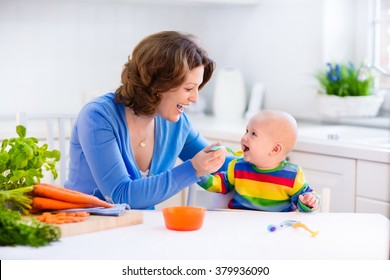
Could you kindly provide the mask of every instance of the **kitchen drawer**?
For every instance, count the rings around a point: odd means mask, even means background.
[[[355,160],[317,154],[307,153],[294,151],[289,154],[287,160],[300,165],[310,186],[319,194],[325,188],[330,189],[331,193],[330,212],[355,212],[355,196],[356,162]]]
[[[390,203],[369,199],[358,197],[356,199],[356,212],[361,213],[378,213],[383,215],[390,219]]]
[[[358,197],[362,197],[372,199],[374,199],[385,202],[390,202],[390,164],[382,163],[361,160],[357,160],[357,187],[356,191]]]

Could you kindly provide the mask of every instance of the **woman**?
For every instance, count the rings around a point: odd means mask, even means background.
[[[132,209],[153,209],[155,205],[169,198],[188,186],[198,181],[200,176],[218,171],[222,166],[226,167],[224,149],[214,152],[205,140],[193,126],[183,110],[191,104],[198,102],[198,92],[211,78],[215,65],[204,50],[195,42],[193,36],[173,31],[167,31],[154,34],[145,38],[135,47],[122,72],[122,85],[113,93],[109,93],[93,100],[81,110],[73,130],[70,145],[70,165],[68,178],[65,187],[91,194],[113,203],[128,203]],[[184,162],[175,166],[178,157]]]

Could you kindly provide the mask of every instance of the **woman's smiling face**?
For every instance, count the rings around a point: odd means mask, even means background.
[[[185,108],[189,106],[192,103],[196,103],[198,100],[198,93],[199,87],[203,81],[204,67],[203,65],[193,69],[188,72],[186,79],[183,84],[178,87],[166,92],[160,93],[162,98],[160,103],[157,109],[157,113],[161,116],[166,120],[174,122],[178,121]]]

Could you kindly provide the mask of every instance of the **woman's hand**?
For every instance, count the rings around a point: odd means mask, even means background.
[[[204,175],[213,173],[220,169],[223,164],[224,164],[226,156],[226,149],[220,149],[216,151],[212,151],[211,148],[218,145],[221,145],[221,141],[219,141],[207,147],[194,156],[191,160],[193,166],[196,172],[196,175],[199,177]]]
[[[317,209],[318,207],[318,200],[316,196],[314,194],[310,193],[305,193],[307,194],[301,195],[299,196],[299,200],[304,204],[309,207],[312,208],[313,211]]]

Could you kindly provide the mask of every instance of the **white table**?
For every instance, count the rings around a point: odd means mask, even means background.
[[[14,247],[0,247],[0,259],[4,260],[29,259],[36,259],[75,260],[79,259],[98,260],[106,259],[117,260],[170,260],[174,259],[187,260],[198,260],[202,259],[217,260],[227,260],[231,259],[244,260],[286,260],[290,259],[299,260],[315,259],[320,260],[331,260],[346,259],[350,260],[367,259],[389,259],[389,220],[380,214],[334,213],[316,213],[312,214],[296,213],[268,213],[253,211],[207,211],[203,226],[200,230],[187,232],[174,231],[166,229],[164,223],[161,211],[144,211],[144,224],[137,225],[70,237],[66,237],[46,247],[34,248],[22,246]],[[311,237],[309,233],[303,229],[285,228],[275,232],[269,232],[266,227],[270,224],[277,224],[288,219],[299,220],[314,230],[319,230],[319,234],[315,237]]]

